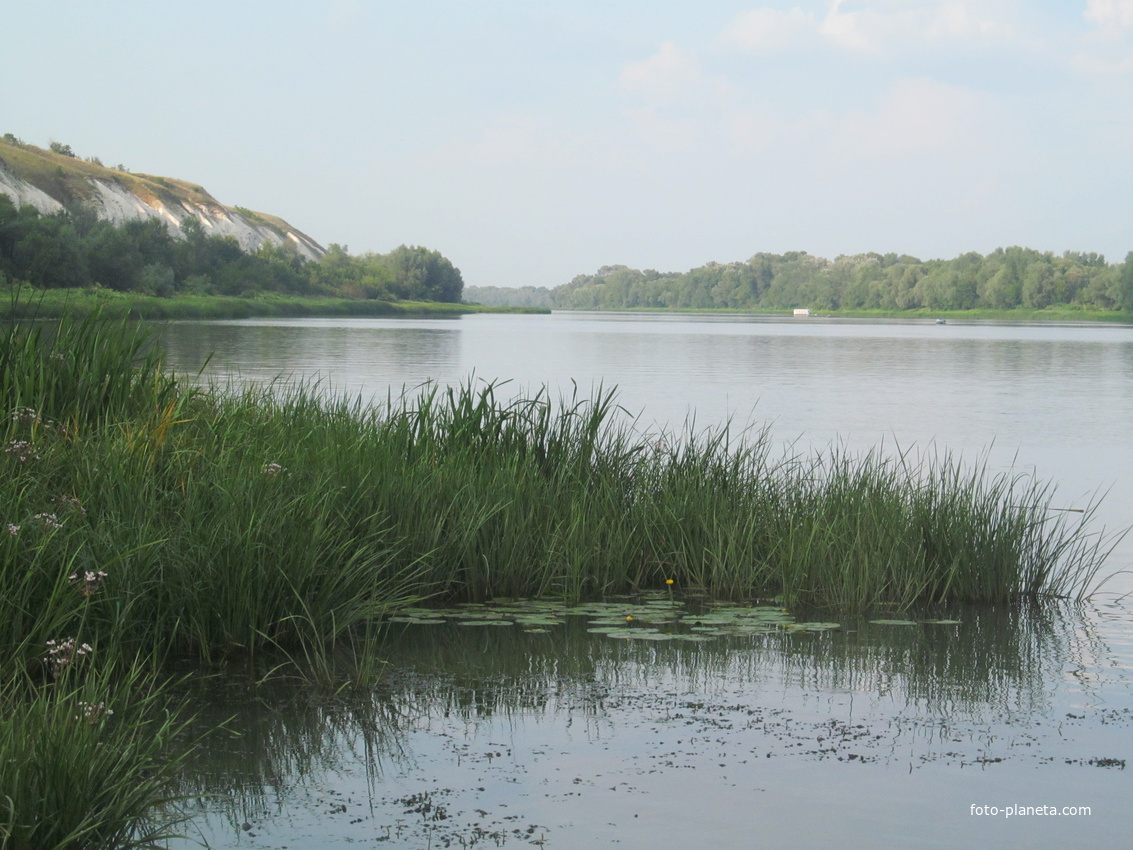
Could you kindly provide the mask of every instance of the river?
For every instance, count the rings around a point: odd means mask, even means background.
[[[453,625],[408,627],[390,640],[390,672],[376,693],[330,705],[282,690],[208,701],[208,713],[238,713],[256,752],[216,751],[186,783],[223,792],[225,805],[205,797],[190,829],[216,847],[344,846],[356,842],[408,847],[545,844],[551,847],[742,847],[770,845],[1058,847],[1125,840],[1133,695],[1133,609],[1122,597],[1133,589],[1133,538],[1116,544],[1099,593],[1087,604],[1032,612],[952,611],[957,625],[898,627],[845,617],[841,630],[805,635],[774,634],[687,644],[614,641],[573,620],[545,634]],[[171,369],[216,381],[319,380],[325,391],[382,399],[428,382],[508,381],[516,396],[546,387],[555,395],[615,386],[627,420],[644,433],[718,427],[767,429],[786,450],[811,451],[837,444],[856,450],[943,452],[1054,482],[1058,508],[1082,509],[1102,495],[1094,530],[1111,532],[1133,524],[1133,327],[1082,324],[774,319],[727,315],[556,313],[549,315],[477,315],[440,319],[306,319],[170,323],[160,331]],[[1038,814],[1037,806],[1089,806],[1090,814]]]

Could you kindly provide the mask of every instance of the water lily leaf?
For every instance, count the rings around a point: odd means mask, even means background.
[[[791,631],[820,631],[840,629],[842,624],[837,623],[823,622],[808,622],[802,623],[791,624],[785,627]]]
[[[917,625],[916,621],[893,619],[878,619],[874,620],[869,620],[870,623],[882,625],[907,626]]]
[[[645,629],[623,627],[609,627],[591,628],[586,631],[591,633],[602,634],[613,637],[625,637],[632,638],[639,637],[645,634],[656,633]]]
[[[769,634],[780,631],[777,627],[770,625],[761,625],[753,623],[754,624],[739,624],[731,626],[725,629],[726,634],[745,636]]]
[[[456,625],[465,626],[512,626],[513,622],[508,620],[475,619],[477,620],[459,620]]]
[[[663,624],[674,623],[678,621],[677,617],[672,615],[656,614],[645,612],[634,617],[634,621],[652,624]]]
[[[959,620],[947,619],[929,619],[927,620],[921,621],[926,624],[949,625],[958,625],[963,622]]]

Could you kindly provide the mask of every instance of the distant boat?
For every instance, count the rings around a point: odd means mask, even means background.
[[[810,316],[810,310],[806,308],[796,308],[792,311],[794,316]]]

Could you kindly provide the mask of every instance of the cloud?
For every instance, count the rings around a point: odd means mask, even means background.
[[[1085,19],[1097,25],[1103,33],[1113,36],[1119,36],[1124,35],[1126,31],[1133,30],[1133,0],[1087,0],[1086,9],[1083,15]]]
[[[969,40],[974,39],[984,40],[1011,36],[1014,30],[1010,25],[988,13],[986,5],[977,4],[978,12],[972,11],[972,4],[945,0],[938,5],[927,29],[927,35],[930,40],[953,39]]]
[[[795,7],[786,12],[768,8],[760,8],[741,13],[727,26],[721,35],[721,42],[746,50],[760,52],[777,50],[789,46],[817,29],[817,21],[812,14]]]
[[[820,34],[828,40],[839,46],[859,51],[874,52],[880,47],[882,34],[877,30],[885,28],[888,16],[872,13],[868,10],[857,12],[841,12],[844,0],[832,0],[829,10],[819,27]]]
[[[1088,0],[1082,17],[1094,25],[1094,30],[1085,41],[1083,49],[1074,56],[1074,64],[1077,69],[1093,75],[1115,77],[1127,75],[1133,71],[1133,0]]]
[[[765,7],[756,8],[737,15],[720,34],[720,41],[727,45],[754,52],[770,52],[817,41],[853,52],[870,54],[910,52],[927,43],[946,41],[1006,41],[1018,37],[1011,20],[1010,3],[994,0],[974,3],[969,0],[856,0],[853,9],[847,9],[846,0],[827,0],[825,14],[816,15],[797,6],[786,11]],[[1100,3],[1133,3],[1133,0],[1093,0]]]
[[[788,11],[762,7],[744,12],[735,17],[721,33],[720,40],[725,44],[756,52],[769,52],[820,39],[840,47],[856,51],[875,52],[880,46],[883,38],[892,27],[893,15],[889,13],[879,13],[869,8],[859,11],[842,11],[844,0],[830,0],[826,14],[820,18],[795,6]]]
[[[660,47],[659,51],[648,59],[627,63],[620,76],[620,88],[625,92],[639,95],[658,105],[666,105],[686,98],[700,87],[704,80],[696,57],[680,49],[672,42],[665,42]]]

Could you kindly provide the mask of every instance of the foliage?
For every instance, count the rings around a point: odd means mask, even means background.
[[[160,684],[133,666],[124,674],[110,665],[83,676],[68,671],[57,680],[40,685],[0,678],[0,816],[0,846],[7,850],[121,850],[144,847],[162,847],[181,818],[171,792],[178,772],[193,748],[179,740],[187,724],[170,704],[168,686]]]
[[[783,310],[800,307],[818,310],[871,311],[1011,309],[1044,310],[1060,304],[1108,311],[1133,309],[1133,253],[1121,264],[1107,264],[1103,256],[1093,253],[1065,252],[1061,257],[1024,248],[1000,248],[985,257],[972,251],[953,260],[922,261],[905,255],[871,253],[826,260],[801,252],[758,254],[745,262],[711,263],[684,273],[663,273],[608,265],[592,275],[581,275],[545,294],[557,309],[696,309]],[[527,303],[532,294],[509,297],[486,291],[490,303]]]
[[[81,203],[54,215],[40,215],[30,204],[17,208],[6,195],[0,194],[0,273],[45,289],[103,287],[112,290],[167,298],[184,293],[236,296],[263,293],[384,300],[409,300],[460,303],[463,283],[460,273],[442,254],[424,248],[402,246],[385,255],[371,254],[354,257],[335,244],[320,261],[306,262],[290,242],[279,246],[265,242],[254,254],[246,254],[231,237],[209,237],[197,219],[188,216],[182,223],[183,239],[175,239],[158,219],[128,221],[120,226],[95,219]]]
[[[789,599],[854,607],[950,599],[1006,601],[1023,595],[1080,593],[1101,555],[1076,526],[1048,514],[1049,492],[1029,479],[992,478],[947,460],[926,465],[877,457],[773,458],[762,434],[733,437],[726,430],[648,440],[623,425],[613,392],[552,401],[545,392],[505,401],[498,385],[426,388],[374,408],[344,399],[326,400],[314,386],[201,391],[165,374],[143,334],[91,318],[48,329],[14,324],[0,346],[0,384],[16,407],[8,414],[0,480],[3,627],[9,651],[27,634],[42,642],[61,629],[85,628],[84,639],[161,657],[185,654],[216,660],[282,650],[322,665],[330,648],[357,636],[383,612],[413,597],[436,595],[457,599],[549,594],[574,599],[628,591],[672,578],[725,596],[784,595]],[[56,601],[74,594],[68,575],[111,574],[82,608],[82,622]]]
[[[69,157],[74,158],[76,155],[69,145],[54,141],[49,142],[49,149],[54,153]]]
[[[49,151],[27,145],[8,132],[0,141],[1,165],[61,203],[65,209],[49,215],[40,214],[31,203],[19,207],[5,194],[0,192],[0,274],[42,289],[81,288],[97,285],[113,290],[168,298],[184,293],[238,296],[263,292],[362,299],[460,302],[463,282],[459,269],[435,250],[403,245],[386,254],[348,255],[342,246],[333,246],[322,261],[307,261],[289,239],[285,221],[236,206],[235,212],[258,227],[273,231],[282,242],[265,242],[253,253],[246,253],[232,237],[208,237],[200,219],[190,213],[173,229],[161,218],[128,221],[120,226],[99,219],[92,201],[94,181],[110,181],[147,200],[161,199],[172,209],[183,203],[214,206],[217,202],[198,185],[165,177],[131,174],[120,165],[117,171],[104,167],[96,156],[80,160],[68,145],[52,141]]]
[[[454,316],[476,312],[533,312],[522,308],[490,308],[460,303],[337,298],[332,296],[308,296],[268,293],[234,296],[209,295],[196,288],[198,282],[191,278],[188,290],[174,298],[119,292],[98,286],[82,289],[32,290],[28,287],[10,286],[6,298],[0,293],[0,316],[9,319],[42,319],[80,318],[97,311],[104,319],[130,318],[154,320],[247,318],[251,317],[364,316]],[[0,271],[0,288],[6,284]]]

